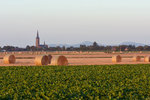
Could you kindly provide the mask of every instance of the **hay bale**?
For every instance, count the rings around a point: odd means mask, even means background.
[[[51,63],[52,57],[53,56],[49,54],[48,57],[48,61],[50,65]]]
[[[114,63],[121,62],[122,58],[120,55],[114,55],[112,58],[112,62]]]
[[[150,62],[150,56],[145,56],[144,58],[144,62]]]
[[[3,59],[4,63],[7,64],[14,64],[16,61],[16,59],[14,55],[11,55],[9,54],[3,57]]]
[[[141,61],[141,57],[139,56],[133,56],[132,60],[134,61],[132,62],[137,62]]]
[[[44,65],[48,65],[49,61],[48,60],[48,56],[44,55],[39,55],[35,57],[35,64],[38,66]]]
[[[53,56],[51,61],[51,65],[53,65],[64,66],[68,65],[68,61],[66,57],[64,56]]]
[[[114,54],[115,54],[115,51],[111,52]]]
[[[124,52],[120,51],[120,55],[121,54]]]

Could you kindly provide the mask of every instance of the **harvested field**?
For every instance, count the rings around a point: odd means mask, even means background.
[[[109,53],[100,52],[86,53],[74,54],[74,51],[73,53],[69,52],[68,54],[61,52],[56,53],[52,52],[40,52],[40,54],[38,53],[27,53],[23,52],[18,54],[13,52],[14,56],[15,54],[16,59],[16,63],[14,64],[4,64],[3,62],[3,58],[5,54],[3,53],[0,54],[0,66],[31,66],[35,65],[34,60],[37,55],[44,54],[51,54],[52,56],[57,55],[63,55],[68,58],[69,65],[104,65],[121,64],[147,64],[149,63],[150,65],[150,62],[144,62],[144,58],[145,56],[149,56],[150,54],[149,52],[143,53],[124,53],[120,54],[112,53],[107,54]],[[122,58],[122,62],[114,63],[112,61],[112,56],[115,55],[120,55]],[[132,61],[132,57],[136,55],[139,56],[141,56],[141,61],[139,62],[134,62]],[[11,52],[8,53],[11,54]]]

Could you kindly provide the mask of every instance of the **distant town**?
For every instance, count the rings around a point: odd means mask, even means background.
[[[125,43],[117,46],[116,44],[116,46],[106,45],[107,46],[100,45],[96,42],[93,42],[93,43],[89,45],[88,43],[88,45],[84,44],[80,44],[78,47],[70,46],[64,46],[66,45],[60,46],[54,46],[56,47],[52,46],[52,47],[47,45],[44,41],[44,44],[40,44],[40,38],[38,30],[37,32],[35,42],[35,46],[30,46],[28,45],[24,48],[17,47],[13,46],[6,46],[0,47],[0,52],[4,52],[8,51],[6,52],[13,51],[101,51],[106,52],[121,51],[150,51],[150,47],[149,45],[139,44],[136,45],[136,42],[135,44],[133,43],[129,44],[131,43]]]

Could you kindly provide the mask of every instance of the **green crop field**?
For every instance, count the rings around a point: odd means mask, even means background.
[[[44,66],[36,67],[38,66],[28,67],[21,66],[19,67],[0,67],[0,100],[6,99],[11,100],[27,100],[25,99],[32,100],[44,99],[47,100],[57,100],[72,99],[76,100],[79,99],[83,100],[96,99],[96,100],[100,99],[104,100],[111,99],[145,99],[149,100],[150,98],[150,65],[145,65],[139,64],[141,65],[111,65],[89,66]]]

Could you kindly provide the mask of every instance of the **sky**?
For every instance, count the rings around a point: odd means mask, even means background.
[[[42,44],[44,41],[48,44],[73,44],[80,43],[84,41],[91,41],[91,42],[95,41],[101,44],[106,44],[110,45],[114,44],[118,44],[122,42],[128,41],[142,43],[146,44],[150,44],[150,0],[0,0],[0,46],[9,45],[24,47],[27,45],[35,45],[35,39],[37,30],[39,31],[41,42]]]

